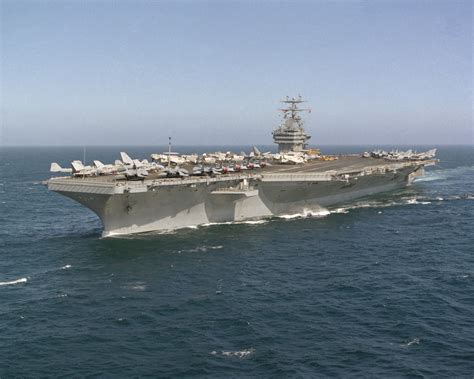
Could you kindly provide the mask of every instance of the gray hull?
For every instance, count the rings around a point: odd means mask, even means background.
[[[152,186],[138,183],[134,186],[121,188],[116,185],[93,185],[79,180],[71,181],[52,180],[47,184],[51,189],[75,200],[94,211],[102,221],[104,228],[103,236],[145,232],[159,230],[167,230],[204,224],[255,219],[265,217],[308,212],[317,212],[333,206],[360,198],[402,188],[409,184],[414,176],[422,174],[422,167],[408,166],[395,171],[359,176],[346,180],[329,180],[295,176],[288,178],[269,177],[249,178],[245,181],[246,186],[242,188],[242,179],[211,181],[207,180],[183,181],[170,185]]]

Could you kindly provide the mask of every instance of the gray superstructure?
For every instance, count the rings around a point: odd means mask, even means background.
[[[308,109],[300,109],[297,105],[304,102],[300,96],[297,98],[291,98],[287,97],[286,100],[281,101],[286,106],[279,111],[283,112],[283,122],[278,128],[273,131],[274,142],[278,145],[279,153],[294,152],[299,152],[304,150],[308,146],[308,142],[311,137],[306,132],[303,126],[303,121],[299,113],[305,111],[311,111]]]
[[[73,199],[94,211],[100,218],[104,227],[103,235],[123,234],[172,229],[210,223],[247,220],[278,215],[319,212],[335,205],[378,193],[398,189],[410,184],[415,177],[423,174],[424,167],[436,163],[432,155],[403,156],[400,160],[389,160],[371,155],[326,157],[298,151],[304,149],[307,139],[290,142],[296,149],[289,151],[284,150],[279,154],[260,153],[257,148],[247,156],[218,153],[213,155],[173,157],[176,166],[171,169],[169,156],[162,159],[168,159],[168,166],[131,159],[125,154],[124,160],[130,159],[127,168],[121,169],[119,165],[109,165],[111,173],[104,174],[86,166],[88,171],[73,171],[72,176],[53,178],[47,181],[48,188]],[[212,159],[217,160],[212,167],[203,166]],[[295,113],[288,118],[294,118]]]

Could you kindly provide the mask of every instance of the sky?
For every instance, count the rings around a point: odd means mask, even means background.
[[[473,144],[473,1],[404,1],[390,0],[368,1],[86,1],[0,1],[0,90],[0,145],[165,145],[170,135],[176,145],[233,145],[272,144],[271,131],[280,124],[279,99],[300,94],[307,100],[312,113],[304,116],[313,146],[361,144],[408,145]]]

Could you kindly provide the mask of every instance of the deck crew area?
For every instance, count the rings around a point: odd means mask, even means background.
[[[318,178],[355,173],[359,173],[364,171],[387,170],[391,170],[406,166],[426,166],[434,163],[436,161],[414,161],[392,162],[377,158],[363,158],[360,156],[350,155],[346,155],[330,161],[318,160],[313,160],[300,164],[286,165],[288,164],[271,164],[261,168],[250,169],[237,172],[224,173],[217,175],[211,175],[179,177],[163,177],[159,173],[151,172],[145,179],[137,180],[128,179],[123,175],[73,176],[66,177],[62,176],[50,179],[51,181],[64,180],[72,184],[78,184],[86,182],[89,184],[104,185],[108,186],[118,184],[125,184],[125,183],[138,185],[140,183],[158,182],[166,185],[187,184],[205,181],[209,182],[248,179],[274,178],[286,176],[296,178],[300,176],[304,176],[313,177],[311,174],[320,174],[314,176],[314,179]],[[183,165],[182,167],[188,170],[192,170],[192,166]]]

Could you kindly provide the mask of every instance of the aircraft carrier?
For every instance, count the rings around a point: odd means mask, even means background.
[[[379,193],[391,191],[407,186],[418,176],[423,175],[425,167],[436,163],[435,149],[424,153],[392,151],[388,152],[380,150],[353,155],[325,156],[317,149],[308,149],[309,136],[304,129],[301,112],[311,110],[298,108],[304,101],[300,97],[283,99],[282,123],[273,133],[274,142],[278,144],[278,153],[262,152],[255,148],[249,153],[220,152],[203,154],[180,155],[171,151],[171,143],[167,152],[152,155],[153,161],[133,159],[122,151],[121,159],[107,165],[95,160],[91,167],[80,161],[73,161],[70,168],[63,168],[57,163],[51,163],[51,171],[55,173],[68,173],[68,176],[54,177],[45,182],[49,189],[71,198],[94,211],[103,222],[103,236],[175,229],[212,223],[249,220],[282,215],[317,213],[339,204]]]

